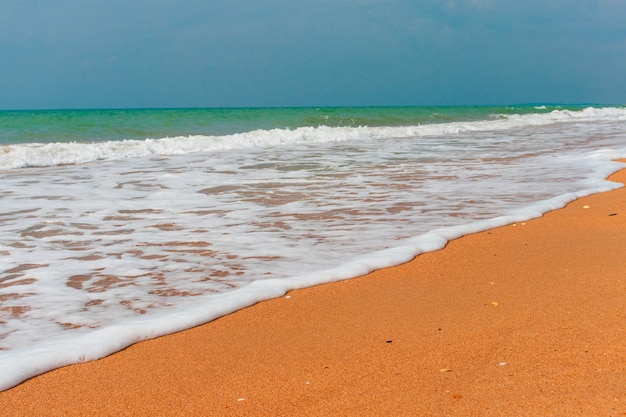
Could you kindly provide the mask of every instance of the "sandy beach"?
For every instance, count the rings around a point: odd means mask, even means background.
[[[264,302],[194,329],[137,344],[101,360],[57,369],[0,393],[1,416],[474,416],[626,416],[626,188],[580,199],[541,218],[463,237],[449,243],[443,250],[418,256],[412,262],[355,279],[292,292],[281,298]],[[626,169],[613,176],[611,180],[626,183]]]

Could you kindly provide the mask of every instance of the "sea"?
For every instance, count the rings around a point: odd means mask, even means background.
[[[622,187],[605,178],[626,165],[615,160],[626,157],[626,106],[525,105],[521,106],[147,109],[0,111],[0,390],[8,389],[29,378],[61,366],[101,358],[137,342],[200,325],[263,300],[283,296],[290,290],[356,277],[377,269],[401,264],[422,253],[442,249],[452,238],[534,218],[583,196]]]

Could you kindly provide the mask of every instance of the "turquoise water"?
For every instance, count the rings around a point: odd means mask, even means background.
[[[158,138],[177,136],[210,135],[227,135],[261,129],[291,129],[310,126],[349,127],[368,126],[410,126],[423,124],[481,120],[513,114],[544,113],[559,109],[580,110],[585,106],[538,106],[527,105],[492,107],[487,106],[435,107],[342,107],[300,108],[218,108],[196,109],[136,109],[0,111],[0,144],[46,143],[61,142],[98,142],[114,140]]]

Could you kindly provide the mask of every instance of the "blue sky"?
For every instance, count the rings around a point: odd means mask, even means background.
[[[162,107],[377,105],[430,105],[548,103],[626,104],[626,0],[179,0],[1,0],[0,7],[0,109]]]

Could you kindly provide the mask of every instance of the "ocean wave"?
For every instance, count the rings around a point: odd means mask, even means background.
[[[5,145],[0,148],[0,170],[39,167],[47,167],[151,156],[169,156],[203,152],[214,152],[264,146],[276,146],[288,144],[338,142],[363,139],[408,138],[458,134],[463,132],[500,131],[517,128],[572,122],[615,121],[626,120],[626,108],[620,107],[595,108],[589,107],[578,111],[557,110],[547,113],[513,114],[497,114],[486,120],[429,124],[410,126],[368,127],[334,127],[324,126],[289,129],[262,129],[241,133],[219,136],[210,136],[200,135],[99,142],[74,142],[36,143]]]

